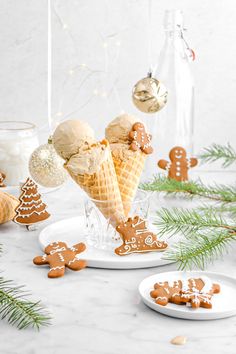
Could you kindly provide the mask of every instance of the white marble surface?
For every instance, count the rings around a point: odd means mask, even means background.
[[[33,257],[41,252],[38,242],[38,234],[40,230],[29,232],[14,223],[9,223],[0,227],[0,241],[3,245],[4,251],[0,259],[0,268],[6,278],[13,279],[19,284],[24,284],[31,290],[33,299],[41,299],[51,312],[53,318],[51,327],[41,329],[39,333],[32,330],[19,331],[0,320],[0,354],[61,354],[73,352],[85,354],[142,354],[146,352],[151,354],[180,353],[200,353],[231,354],[235,353],[236,339],[235,333],[236,323],[236,317],[212,321],[199,322],[170,318],[157,313],[146,307],[140,300],[137,289],[141,279],[156,273],[177,269],[175,264],[156,268],[133,270],[118,270],[86,269],[77,273],[68,271],[65,277],[58,279],[48,279],[46,275],[48,270],[43,267],[37,267],[32,264]],[[71,182],[67,184],[57,192],[44,195],[45,200],[52,215],[46,224],[58,220],[78,214],[81,210],[81,196],[79,188]],[[208,270],[226,273],[236,277],[235,246],[223,259],[208,267]],[[177,335],[186,335],[188,339],[186,346],[176,347],[170,344],[170,340]],[[231,181],[236,178],[231,174],[217,175],[219,181]],[[174,205],[169,199],[162,199],[159,205]],[[209,181],[209,175],[202,176]]]

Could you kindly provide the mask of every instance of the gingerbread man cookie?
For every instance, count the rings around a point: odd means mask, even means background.
[[[130,130],[129,137],[131,141],[132,141],[129,149],[134,151],[138,151],[136,150],[140,149],[146,154],[150,154],[153,152],[153,148],[151,146],[151,135],[147,133],[143,124],[139,122],[138,122],[134,124],[131,131]]]
[[[6,175],[2,172],[0,172],[0,189],[2,187],[6,187],[5,183],[4,185],[4,179],[5,181]]]
[[[213,295],[220,292],[220,288],[219,284],[215,284],[211,282],[211,280],[207,277],[202,277],[197,279],[191,278],[186,281],[182,281],[181,300],[183,302],[190,305],[191,307],[196,309],[197,308],[201,307],[206,308],[212,308],[212,304],[211,300]]]
[[[133,253],[143,253],[153,251],[164,251],[167,247],[167,243],[163,241],[159,241],[156,235],[149,231],[146,227],[146,222],[138,216],[133,217],[135,218],[128,218],[128,220],[119,224],[116,229],[120,234],[123,241],[123,244],[115,250],[115,253],[120,256],[127,255]]]
[[[70,269],[76,271],[83,269],[86,265],[86,260],[80,260],[75,256],[83,251],[87,248],[84,243],[79,243],[71,247],[67,247],[66,243],[62,242],[54,242],[50,244],[44,249],[46,254],[42,256],[38,256],[33,259],[33,263],[37,265],[42,265],[49,264],[50,268],[48,275],[49,278],[55,278],[63,276],[65,272],[65,267]]]
[[[168,178],[173,179],[180,182],[184,181],[188,181],[188,170],[193,167],[197,166],[198,160],[195,158],[187,158],[186,154],[186,150],[181,147],[177,146],[173,148],[172,148],[169,154],[170,162],[166,160],[160,160],[158,161],[158,165],[160,168],[168,171]]]
[[[154,290],[150,291],[150,296],[154,299],[157,304],[164,306],[171,302],[175,304],[188,304],[193,308],[197,308],[201,307],[208,308],[212,308],[212,304],[211,300],[213,295],[220,292],[220,285],[218,284],[212,283],[208,277],[203,276],[200,278],[192,278],[180,280],[176,280],[172,282],[165,281],[154,284]]]
[[[167,305],[168,301],[177,304],[181,304],[181,298],[180,293],[182,285],[181,281],[178,280],[173,282],[172,283],[167,281],[163,282],[159,282],[155,284],[154,285],[154,290],[151,291],[150,294],[151,297],[154,298],[156,303],[163,306]]]

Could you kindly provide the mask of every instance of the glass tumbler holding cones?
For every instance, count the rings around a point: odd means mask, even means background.
[[[113,226],[109,218],[105,218],[99,210],[101,209],[97,203],[104,203],[104,201],[98,201],[91,198],[86,198],[84,205],[85,214],[86,222],[86,239],[88,244],[98,249],[107,250],[113,250],[114,248],[119,246],[121,240],[119,234]],[[133,216],[137,215],[144,219],[148,218],[150,203],[150,194],[144,191],[138,190],[132,204],[131,210],[129,216]]]

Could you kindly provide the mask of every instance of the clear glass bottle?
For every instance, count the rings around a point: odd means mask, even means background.
[[[190,155],[193,151],[193,129],[194,107],[194,86],[193,79],[190,68],[190,63],[194,58],[194,53],[188,46],[184,38],[183,15],[180,10],[169,10],[165,12],[164,27],[166,37],[158,62],[157,70],[154,76],[164,84],[168,91],[168,100],[165,107],[153,117],[149,116],[147,124],[153,137],[154,153],[147,163],[146,174],[150,177],[158,172],[157,163],[158,159],[167,158],[171,148],[175,146],[183,146]]]

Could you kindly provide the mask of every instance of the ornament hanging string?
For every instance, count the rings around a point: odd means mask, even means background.
[[[52,110],[51,106],[52,98],[52,32],[51,13],[51,0],[48,0],[48,36],[47,61],[47,95],[48,93],[47,101],[48,121],[50,136],[52,133]]]
[[[150,76],[151,77],[156,70],[157,66],[158,65],[153,66],[152,61],[152,42],[153,44],[152,37],[152,0],[148,0],[148,21],[147,28],[148,42],[148,65],[149,69],[148,76]]]

